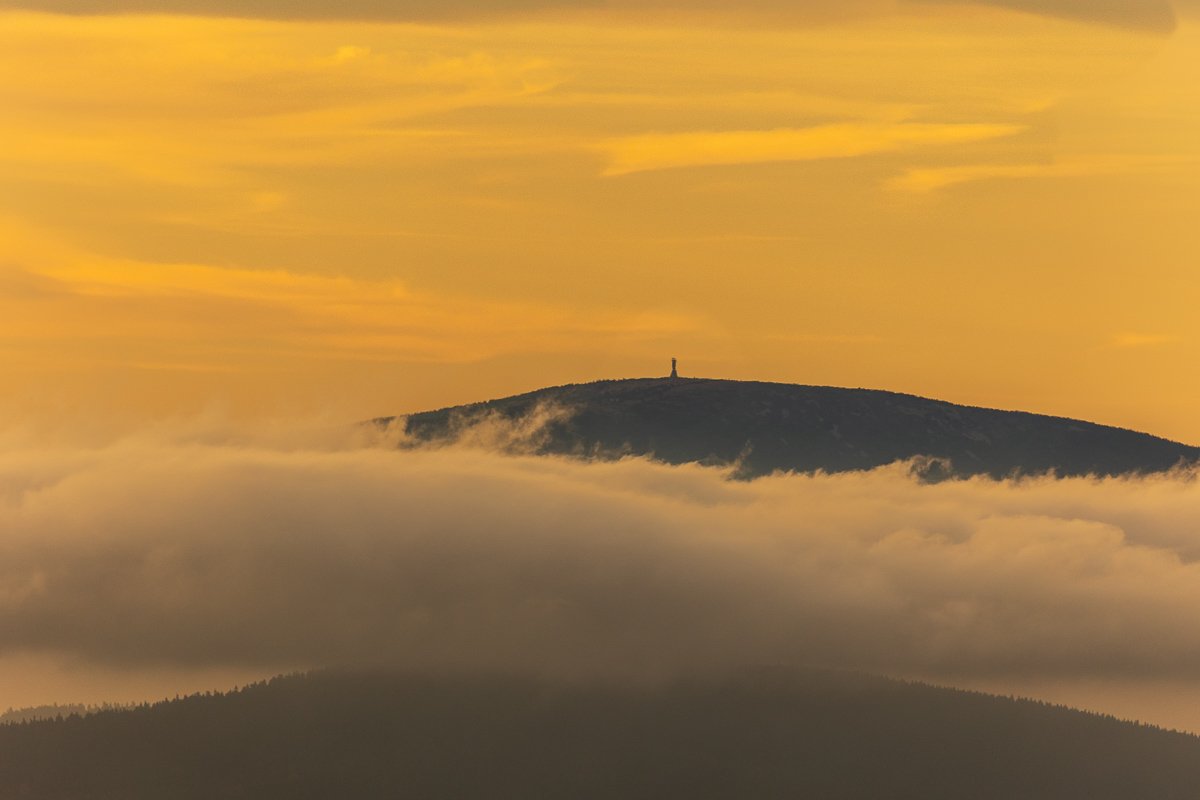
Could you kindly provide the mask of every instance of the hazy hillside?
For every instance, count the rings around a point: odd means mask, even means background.
[[[1200,796],[1200,739],[1044,705],[859,677],[767,672],[727,681],[681,684],[660,690],[555,688],[514,680],[425,679],[326,675],[281,678],[231,694],[198,696],[134,710],[102,712],[91,716],[0,727],[0,797],[47,800],[101,798],[136,800],[268,798],[779,798],[1035,800],[1192,798]]]
[[[913,396],[880,391],[701,379],[636,379],[556,387],[489,402],[417,414],[407,418],[407,433],[424,442],[451,439],[461,427],[491,415],[515,422],[548,405],[568,412],[562,418],[550,420],[536,441],[536,452],[609,456],[625,453],[653,456],[670,463],[731,463],[740,459],[743,475],[756,476],[779,470],[836,472],[869,468],[920,455],[949,459],[957,475],[987,474],[998,477],[1054,471],[1063,476],[1161,471],[1200,459],[1200,449],[1144,434],[1080,421],[1017,412],[968,407]]]

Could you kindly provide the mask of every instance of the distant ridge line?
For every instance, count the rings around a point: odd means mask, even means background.
[[[640,454],[668,463],[737,464],[742,477],[756,477],[774,472],[838,472],[867,469],[916,458],[933,459],[938,465],[930,478],[987,475],[998,478],[1052,473],[1061,477],[1159,473],[1200,464],[1200,448],[1133,430],[1060,416],[964,405],[887,390],[686,377],[601,380],[547,387],[503,398],[419,413],[404,418],[406,434],[418,443],[450,442],[462,429],[483,418],[516,423],[551,405],[567,412],[547,422],[532,452],[598,458]],[[374,419],[375,424],[391,424],[397,417]]]

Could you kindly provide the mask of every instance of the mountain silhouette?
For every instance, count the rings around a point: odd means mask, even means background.
[[[449,442],[479,423],[536,424],[523,445],[537,453],[609,458],[627,455],[649,456],[670,464],[699,463],[736,466],[740,477],[756,477],[778,471],[837,472],[869,469],[902,460],[921,459],[919,469],[926,478],[984,475],[1001,478],[1017,475],[1106,476],[1160,472],[1200,462],[1200,449],[1138,432],[1071,419],[966,406],[886,391],[705,379],[669,378],[616,380],[552,387],[501,399],[410,415],[403,424],[412,442],[423,443]],[[380,418],[376,423],[389,424],[397,418]]]
[[[1111,800],[1200,797],[1200,738],[1054,706],[839,673],[763,669],[721,679],[692,680],[656,687],[557,685],[515,678],[467,677],[422,678],[380,674],[318,674],[280,678],[231,693],[199,695],[151,706],[0,727],[0,796],[14,800],[164,800],[304,800],[400,798],[622,798],[820,798],[824,800]]]

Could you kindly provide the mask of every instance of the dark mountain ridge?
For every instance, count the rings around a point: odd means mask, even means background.
[[[820,798],[824,800],[1111,800],[1200,797],[1200,738],[1048,705],[852,675],[792,670],[765,670],[647,688],[562,685],[499,677],[424,678],[381,674],[320,674],[280,678],[225,695],[200,695],[146,707],[0,727],[0,796],[14,800],[221,800],[436,798]]]
[[[737,464],[741,477],[756,477],[778,471],[835,472],[869,469],[898,461],[926,457],[933,460],[926,477],[988,475],[996,478],[1054,473],[1060,476],[1147,474],[1200,463],[1200,449],[1143,433],[1066,418],[966,406],[888,391],[690,378],[612,380],[552,387],[496,400],[410,415],[405,422],[407,434],[418,443],[450,442],[466,428],[488,419],[520,424],[551,407],[562,413],[548,415],[528,445],[537,453],[609,458],[627,454],[649,456],[667,463]],[[381,418],[380,425],[397,418]]]

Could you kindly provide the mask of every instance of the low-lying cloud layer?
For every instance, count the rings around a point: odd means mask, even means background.
[[[593,464],[557,459],[504,456],[465,447],[404,452],[390,447],[298,448],[155,436],[90,450],[7,449],[0,462],[0,656],[41,651],[105,665],[280,668],[385,661],[411,668],[506,670],[563,677],[653,678],[761,664],[815,664],[922,675],[1153,678],[1190,675],[1200,668],[1200,530],[1200,484],[1188,475],[1131,480],[916,483],[902,465],[862,474],[773,477],[745,484],[703,467],[668,467],[640,460]]]

